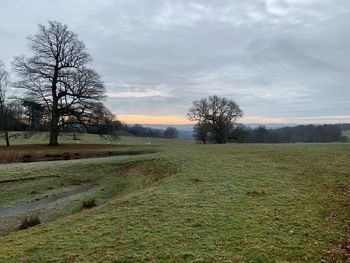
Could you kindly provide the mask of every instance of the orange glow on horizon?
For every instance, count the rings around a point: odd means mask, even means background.
[[[149,124],[158,125],[174,124],[178,125],[187,124],[191,124],[192,122],[183,117],[179,116],[157,116],[137,115],[116,115],[119,120],[128,124]]]
[[[350,115],[344,115],[342,116],[322,116],[310,117],[288,118],[283,118],[263,116],[250,116],[244,117],[237,122],[247,124],[251,123],[262,124],[280,124],[297,123],[301,124],[312,123],[331,123],[350,122]],[[161,125],[177,125],[196,124],[190,121],[184,116],[178,115],[160,116],[138,115],[126,115],[117,115],[117,119],[128,124],[138,124]]]
[[[160,116],[138,115],[130,115],[124,114],[126,115],[117,115],[117,119],[128,124],[138,124],[161,125],[177,125],[196,124],[190,121],[184,117],[175,115],[171,116]],[[237,121],[240,123],[274,123],[276,124],[285,123],[286,120],[281,118],[267,117],[245,117]]]

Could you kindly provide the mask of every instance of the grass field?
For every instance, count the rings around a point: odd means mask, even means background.
[[[97,188],[74,197],[66,199],[35,211],[44,223],[26,230],[15,230],[0,237],[0,262],[208,262],[346,262],[349,238],[350,164],[350,144],[304,144],[264,145],[244,144],[222,145],[197,145],[170,140],[147,145],[141,143],[143,148],[149,148],[157,152],[140,156],[130,156],[62,161],[0,165],[0,208],[17,203],[88,184],[96,184]],[[20,215],[12,218],[0,218],[0,224],[9,231],[14,229],[21,219]],[[80,212],[81,201],[92,197],[97,199],[98,207]],[[2,179],[32,177],[41,175],[38,179],[17,181],[1,184]],[[142,146],[128,146],[133,150]]]

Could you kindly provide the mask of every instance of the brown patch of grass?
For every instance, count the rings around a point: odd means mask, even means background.
[[[130,163],[132,164],[121,165],[123,166],[119,167],[119,171],[120,175],[125,176],[133,169],[137,167],[137,164],[135,163]]]
[[[65,180],[63,183],[63,185],[67,186],[68,185],[76,185],[91,184],[96,183],[96,180],[90,179],[68,179],[70,180]]]
[[[341,187],[343,192],[349,194],[350,194],[350,185],[345,185]]]
[[[66,145],[61,145],[56,148],[52,148],[47,146],[39,145],[17,145],[5,148],[4,146],[0,146],[0,163],[34,162],[41,161],[69,160],[74,159],[93,158],[113,156],[128,155],[136,155],[150,153],[149,151],[116,151],[110,150],[106,151],[106,145],[91,145],[87,144],[83,145],[74,145],[64,144]],[[120,148],[125,146],[108,146],[108,148]]]
[[[350,262],[350,237],[348,237],[344,239],[340,247],[343,252],[344,256],[345,256],[347,261],[345,262]]]
[[[38,176],[30,177],[16,178],[6,179],[0,180],[0,184],[16,182],[27,181],[40,179],[51,178],[58,178],[61,176],[55,175],[48,175],[44,176]]]
[[[325,251],[324,255],[321,258],[323,259],[322,262],[326,262],[326,259],[328,260],[327,262],[338,263],[342,262],[349,263],[350,261],[350,237],[348,236],[344,238],[341,244],[334,247],[329,250]]]

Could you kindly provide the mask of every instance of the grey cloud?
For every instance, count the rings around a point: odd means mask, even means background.
[[[106,103],[118,114],[173,115],[184,115],[193,100],[215,93],[233,98],[242,106],[246,116],[266,116],[288,118],[308,116],[349,115],[350,107],[349,71],[350,37],[348,30],[350,23],[350,2],[343,0],[289,0],[217,1],[168,1],[164,0],[98,1],[46,1],[42,0],[22,1],[5,0],[0,11],[0,58],[8,64],[13,56],[26,52],[26,35],[35,33],[37,24],[52,20],[58,20],[69,25],[71,29],[79,34],[94,58],[93,66],[100,72],[106,84],[108,93],[113,95]]]

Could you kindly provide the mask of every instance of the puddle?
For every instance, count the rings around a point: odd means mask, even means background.
[[[70,197],[79,194],[86,192],[97,187],[97,185],[87,185],[70,191],[58,193],[53,195],[46,198],[31,202],[23,203],[10,207],[0,208],[0,217],[12,216],[29,212],[34,209],[43,206],[48,205],[52,203],[61,199]]]

